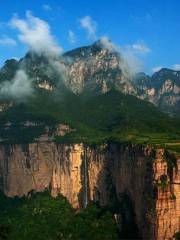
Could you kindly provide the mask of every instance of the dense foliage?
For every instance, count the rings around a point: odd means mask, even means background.
[[[55,137],[55,141],[60,142],[76,142],[101,143],[108,140],[127,141],[144,143],[148,142],[161,143],[173,140],[175,141],[179,140],[180,128],[179,119],[172,118],[161,112],[151,104],[145,101],[142,101],[132,96],[123,94],[114,90],[102,95],[95,95],[88,93],[86,96],[82,95],[76,95],[64,88],[52,92],[48,92],[43,90],[39,90],[32,96],[24,102],[17,102],[7,110],[0,114],[0,137],[10,139],[14,141],[26,142],[31,141],[36,137],[41,135],[47,124],[53,131],[53,127],[58,123],[68,124],[74,131],[68,134],[64,137]],[[29,130],[22,125],[28,121],[33,122],[36,126]],[[12,124],[9,128],[5,127],[8,121]]]
[[[176,234],[174,236],[175,240],[180,240],[180,232],[176,232],[178,233],[174,233]]]
[[[31,197],[19,199],[7,199],[4,195],[0,194],[0,240],[30,240],[34,239],[39,240],[66,240],[70,239],[75,240],[93,240],[113,240],[118,239],[117,228],[114,220],[112,214],[98,207],[94,204],[90,204],[87,208],[76,212],[71,206],[66,199],[59,195],[57,198],[52,198],[48,192],[40,193],[32,194]]]

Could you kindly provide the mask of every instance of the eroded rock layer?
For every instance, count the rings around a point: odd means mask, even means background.
[[[115,217],[122,232],[129,226],[143,239],[172,239],[175,232],[179,231],[180,227],[180,159],[176,159],[175,164],[170,166],[170,160],[164,157],[164,150],[160,149],[155,152],[152,148],[133,145],[110,144],[97,147],[91,147],[80,144],[69,145],[57,144],[50,142],[40,142],[24,145],[14,145],[4,144],[0,145],[0,188],[8,197],[27,195],[31,190],[41,191],[49,188],[53,196],[55,196],[60,193],[66,197],[75,208],[85,207],[90,200],[98,202],[103,206],[107,206],[113,209]]]

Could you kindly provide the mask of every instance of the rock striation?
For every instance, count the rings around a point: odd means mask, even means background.
[[[178,116],[180,115],[180,71],[164,68],[150,76],[143,73],[134,74],[128,64],[124,56],[123,52],[119,52],[110,40],[103,38],[91,45],[74,49],[65,53],[61,56],[54,58],[43,55],[39,55],[31,51],[26,54],[23,58],[18,61],[12,59],[6,61],[4,66],[0,70],[0,76],[1,88],[6,83],[11,83],[18,70],[23,70],[31,81],[33,92],[39,92],[39,90],[51,93],[56,92],[61,92],[64,87],[76,94],[92,95],[103,94],[113,89],[115,89],[125,94],[133,95],[143,100],[146,100],[152,103],[164,112]],[[10,97],[9,102],[6,95],[4,97],[4,101],[0,100],[0,111],[4,111],[8,106],[12,105],[11,101],[15,100]]]
[[[180,107],[180,71],[177,71],[165,68],[162,68],[161,70],[155,73],[150,77],[146,74],[142,73],[137,74],[134,78],[134,81],[137,87],[143,91],[139,93],[139,98],[145,99],[151,102],[163,111],[173,115],[179,115],[180,113],[179,111]]]
[[[64,59],[69,73],[67,79],[67,84],[70,89],[76,94],[81,93],[84,91],[90,91],[96,94],[100,94],[105,93],[114,88],[126,94],[132,94],[136,95],[137,91],[136,88],[131,80],[131,75],[127,64],[124,60],[120,53],[117,52],[113,47],[112,43],[108,40],[105,42],[100,40],[89,46],[83,47],[64,53]]]
[[[52,142],[41,142],[43,141],[29,144],[0,144],[0,188],[8,197],[21,196],[26,195],[33,190],[38,192],[49,189],[54,197],[59,193],[65,196],[75,208],[85,207],[89,201],[93,201],[98,202],[102,206],[110,207],[113,211],[120,230],[123,234],[124,229],[130,226],[129,230],[135,231],[141,239],[172,239],[175,232],[180,231],[180,159],[177,158],[174,166],[170,165],[169,159],[165,158],[165,150],[161,149],[155,150],[148,146],[126,145],[111,143],[95,147],[82,144],[56,144]]]

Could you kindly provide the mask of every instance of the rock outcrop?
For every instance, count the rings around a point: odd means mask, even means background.
[[[126,94],[132,94],[136,95],[136,88],[133,84],[128,66],[125,62],[120,53],[113,49],[113,45],[110,41],[106,39],[105,41],[101,40],[97,41],[93,45],[76,49],[68,52],[64,54],[65,63],[69,73],[67,78],[68,86],[74,93],[80,93],[84,91],[90,91],[97,94],[101,94],[107,92],[113,88],[114,88]]]
[[[164,157],[164,150],[160,149],[155,152],[151,147],[144,147],[133,145],[107,144],[95,148],[81,144],[68,145],[49,142],[39,142],[25,145],[20,145],[0,144],[0,188],[8,197],[21,196],[25,195],[32,191],[42,191],[49,188],[54,197],[59,193],[65,196],[75,208],[85,207],[89,201],[99,202],[101,206],[107,206],[113,208],[114,213],[121,231],[132,225],[131,230],[136,228],[136,234],[144,239],[172,239],[175,232],[179,231],[180,227],[180,159],[175,159],[173,167],[169,163],[170,160]]]
[[[180,71],[177,71],[169,69],[164,68],[159,71],[155,73],[150,77],[143,73],[138,73],[134,79],[134,81],[137,87],[143,91],[139,93],[139,98],[145,99],[151,102],[161,109],[161,110],[170,114],[177,115],[179,115],[180,113]]]
[[[96,94],[102,94],[114,88],[124,93],[136,95],[136,88],[131,80],[131,75],[127,64],[120,53],[113,49],[113,44],[108,40],[104,41],[100,40],[89,46],[81,47],[65,53],[61,56],[54,58],[48,57],[45,55],[39,55],[34,52],[30,51],[19,62],[15,62],[19,69],[23,69],[31,80],[32,82],[33,88],[44,90],[48,92],[52,92],[61,89],[62,85],[65,86],[74,93],[77,94],[87,91]],[[1,70],[0,68],[0,80],[5,81],[11,81],[12,79],[8,73],[13,71],[13,69],[18,70],[13,68],[14,60],[9,60]]]
[[[173,233],[180,231],[180,159],[178,159],[174,168],[170,169],[169,163],[165,161],[162,157],[164,152],[161,148],[157,153],[157,158],[153,165],[154,179],[155,183],[161,181],[161,184],[158,184],[155,209],[156,211],[156,217],[157,227],[155,232],[157,239],[172,239]],[[164,176],[167,182],[162,182]]]

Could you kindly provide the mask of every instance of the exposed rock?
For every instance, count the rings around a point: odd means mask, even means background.
[[[8,108],[12,107],[13,103],[11,102],[1,102],[0,105],[0,112],[6,111]]]
[[[164,68],[154,74],[150,77],[144,73],[139,73],[132,79],[131,70],[121,54],[115,49],[110,41],[107,40],[105,45],[102,39],[89,46],[83,47],[67,52],[62,56],[55,58],[47,58],[47,56],[39,55],[33,52],[28,52],[25,57],[17,61],[12,59],[7,61],[4,66],[0,71],[0,78],[1,84],[5,81],[11,81],[18,69],[23,69],[31,80],[32,84],[35,89],[44,89],[50,92],[62,89],[62,85],[65,86],[72,91],[77,94],[89,91],[94,94],[100,94],[108,92],[110,90],[115,89],[122,92],[122,93],[134,95],[141,99],[150,101],[163,111],[175,115],[180,115],[180,71],[176,71]]]
[[[136,94],[136,89],[133,84],[130,80],[130,76],[129,72],[128,67],[124,61],[120,54],[115,51],[111,51],[103,46],[102,41],[98,41],[91,46],[84,47],[73,50],[64,54],[64,56],[67,61],[69,68],[69,81],[68,85],[74,93],[80,93],[85,90],[93,91],[95,93],[104,93],[108,91],[113,88],[115,88],[125,93],[132,94]]]
[[[65,136],[66,134],[71,132],[75,130],[73,129],[71,129],[69,125],[61,124],[60,123],[57,127],[54,135],[61,136]]]
[[[159,186],[157,190],[156,205],[156,213],[158,226],[156,229],[156,238],[159,239],[172,239],[174,233],[179,231],[180,229],[180,159],[177,160],[177,164],[176,168],[173,169],[172,178],[171,180],[170,177],[168,173],[168,167],[167,162],[163,161],[163,157],[164,151],[165,150],[161,149],[157,152],[157,158],[153,165],[154,173],[154,180],[155,182],[159,180],[163,175],[167,177],[167,181],[168,183],[166,188],[165,189]]]
[[[38,87],[46,90],[51,91],[53,90],[53,87],[46,81],[40,83],[39,82]]]
[[[134,79],[135,84],[136,83],[137,87],[141,89],[143,91],[138,94],[141,99],[146,99],[151,102],[157,106],[162,110],[165,112],[175,115],[180,115],[180,71],[176,71],[169,69],[164,68],[159,71],[155,73],[150,77],[143,73],[137,74]]]
[[[51,190],[52,195],[55,196],[60,193],[67,197],[67,198],[75,208],[86,206],[86,202],[91,200],[99,202],[103,206],[111,204],[115,201],[117,205],[115,215],[123,229],[124,214],[121,206],[125,206],[125,210],[133,211],[133,218],[139,229],[139,235],[146,239],[171,239],[175,232],[179,231],[180,225],[179,219],[180,215],[180,159],[177,160],[177,164],[169,176],[168,164],[164,159],[164,149],[159,149],[155,155],[152,155],[152,149],[149,147],[142,147],[134,145],[121,145],[117,144],[103,145],[96,149],[82,144],[66,145],[56,144],[49,142],[40,142],[26,145],[0,145],[0,188],[8,196],[22,196],[33,190],[38,191],[42,191],[47,188]],[[162,175],[167,176],[167,185],[164,189],[159,183]],[[125,205],[131,203],[130,207]]]

